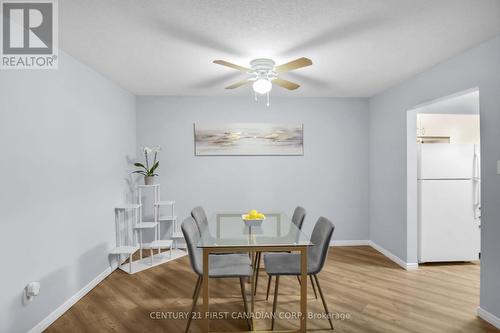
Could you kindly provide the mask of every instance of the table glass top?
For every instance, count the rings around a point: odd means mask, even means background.
[[[209,219],[209,226],[203,231],[197,247],[235,247],[242,246],[246,247],[273,246],[296,246],[311,245],[309,236],[297,228],[286,214],[278,213],[273,213],[265,214],[266,218],[260,224],[256,221],[254,225],[248,225],[243,221],[241,213],[217,213]]]

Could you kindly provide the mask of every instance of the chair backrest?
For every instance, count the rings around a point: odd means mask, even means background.
[[[197,275],[202,275],[202,250],[197,247],[198,242],[200,238],[199,230],[196,221],[192,217],[188,217],[182,223],[181,227],[186,243],[192,268]]]
[[[301,206],[297,206],[294,211],[292,218],[292,222],[296,225],[298,229],[301,229],[306,215],[306,210],[302,207]]]
[[[206,214],[202,206],[197,206],[191,211],[191,215],[192,217],[196,222],[199,232],[200,236],[204,230],[208,227],[208,220]]]
[[[308,250],[308,261],[310,270],[309,274],[316,274],[320,272],[323,267],[326,260],[327,255],[329,248],[330,243],[333,233],[335,227],[331,221],[324,217],[320,217],[316,223],[313,230],[311,237],[311,242],[314,244]]]

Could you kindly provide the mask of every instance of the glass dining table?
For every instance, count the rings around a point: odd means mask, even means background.
[[[217,213],[209,219],[209,226],[203,231],[197,246],[203,250],[203,279],[202,285],[203,299],[202,318],[203,322],[202,326],[204,332],[209,332],[209,262],[209,255],[217,253],[238,252],[248,252],[253,262],[256,254],[262,252],[299,252],[301,256],[301,281],[307,281],[307,250],[312,243],[307,235],[295,226],[287,215],[282,213],[267,213],[264,221],[259,225],[248,225],[244,223],[241,213]],[[300,328],[297,332],[306,332],[307,318],[307,283],[300,283]],[[251,278],[251,304],[250,313],[255,312],[254,291],[254,285],[255,273]],[[255,331],[254,317],[250,314],[251,323],[250,328]]]

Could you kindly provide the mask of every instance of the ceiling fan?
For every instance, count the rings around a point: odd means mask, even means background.
[[[272,83],[289,90],[294,90],[300,87],[300,85],[284,79],[279,78],[280,74],[293,70],[305,67],[312,65],[312,60],[302,57],[281,65],[276,66],[274,61],[272,59],[264,58],[259,58],[255,59],[250,62],[250,68],[241,66],[222,60],[215,60],[213,63],[232,68],[253,75],[251,77],[228,86],[224,89],[234,89],[249,83],[253,82],[252,86],[255,93],[258,94],[269,94],[272,88]]]

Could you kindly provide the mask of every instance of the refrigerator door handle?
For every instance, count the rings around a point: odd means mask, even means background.
[[[473,148],[473,157],[472,164],[473,162],[472,169],[472,177],[473,179],[477,178],[478,158],[476,150],[476,145],[474,145]]]
[[[480,188],[479,167],[479,156],[477,150],[478,149],[477,145],[473,145],[473,157],[472,180],[474,185],[473,192],[474,190],[473,196],[474,200],[473,201],[473,205],[474,205],[476,209],[480,204]]]
[[[473,179],[473,192],[474,190],[473,196],[474,200],[473,201],[473,205],[475,206],[479,206],[480,204],[480,199],[479,201],[480,193],[479,195],[480,188],[479,184],[480,184],[478,180],[477,179]]]

